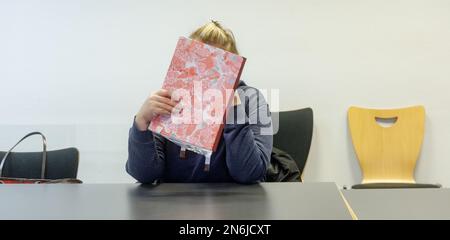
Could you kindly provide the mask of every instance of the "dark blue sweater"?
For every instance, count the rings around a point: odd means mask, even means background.
[[[180,147],[174,143],[150,131],[139,131],[134,123],[130,130],[128,144],[128,158],[126,169],[128,173],[141,183],[151,183],[157,180],[165,182],[228,182],[251,183],[264,181],[272,149],[272,140],[270,114],[267,103],[257,89],[246,86],[242,80],[238,88],[241,104],[232,107],[234,111],[229,111],[223,133],[217,149],[211,156],[210,171],[204,171],[205,157],[187,150],[185,158],[180,158]],[[228,125],[230,119],[234,120]]]

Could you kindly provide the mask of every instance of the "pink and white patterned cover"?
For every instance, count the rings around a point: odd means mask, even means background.
[[[153,131],[182,146],[193,151],[201,153],[215,151],[223,130],[223,122],[225,118],[225,112],[230,103],[234,95],[234,91],[239,81],[242,70],[246,60],[244,57],[232,53],[216,47],[194,40],[183,37],[180,37],[164,82],[162,88],[172,92],[181,88],[189,92],[191,98],[181,99],[179,106],[183,106],[183,111],[190,111],[192,123],[173,123],[171,116],[158,116],[153,119],[148,129]],[[197,113],[201,113],[206,109],[223,109],[218,112],[222,114],[220,123],[206,121]],[[205,92],[209,89],[215,89],[220,91],[223,97],[223,101],[213,101],[215,98],[207,98]],[[214,116],[215,111],[209,113]]]

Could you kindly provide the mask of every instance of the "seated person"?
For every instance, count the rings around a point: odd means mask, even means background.
[[[151,183],[155,181],[170,182],[225,182],[254,183],[264,181],[267,169],[269,165],[272,148],[272,138],[270,112],[263,96],[257,89],[248,86],[240,80],[235,96],[235,101],[227,112],[227,120],[216,151],[211,156],[210,170],[204,172],[205,156],[189,151],[181,153],[181,147],[161,136],[148,130],[148,126],[154,117],[158,115],[170,115],[177,103],[171,99],[170,93],[162,89],[155,92],[145,101],[136,115],[132,126],[129,132],[128,147],[128,160],[126,164],[126,171],[140,183]],[[190,38],[218,47],[233,53],[238,54],[235,41],[232,32],[223,28],[217,21],[212,21],[193,32]],[[264,117],[264,121],[259,120]]]

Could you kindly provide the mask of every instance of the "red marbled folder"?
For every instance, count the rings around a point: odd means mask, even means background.
[[[222,134],[226,111],[234,95],[234,91],[239,82],[241,73],[246,59],[243,57],[210,45],[184,37],[180,37],[162,88],[168,90],[173,93],[172,97],[180,101],[178,105],[183,110],[172,112],[172,116],[157,116],[151,122],[149,129],[186,148],[200,153],[215,151]]]

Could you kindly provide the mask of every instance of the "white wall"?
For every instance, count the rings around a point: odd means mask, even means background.
[[[417,169],[417,181],[450,185],[450,111],[447,105],[450,101],[450,0],[379,0],[375,1],[347,0],[282,1],[274,0],[231,0],[225,1],[197,0],[193,1],[91,0],[0,0],[0,149],[4,150],[28,131],[37,129],[47,133],[50,149],[76,145],[81,152],[79,177],[86,182],[133,182],[124,170],[127,153],[127,134],[133,116],[146,96],[161,85],[178,36],[185,35],[213,17],[234,30],[241,53],[249,59],[243,77],[249,84],[262,88],[280,88],[282,110],[311,106],[315,113],[315,133],[309,161],[305,171],[305,181],[335,181],[340,185],[349,185],[359,182],[361,177],[349,137],[346,120],[346,110],[351,105],[387,108],[423,104],[427,110],[426,137]],[[34,143],[23,146],[20,150],[37,149],[40,145]]]

